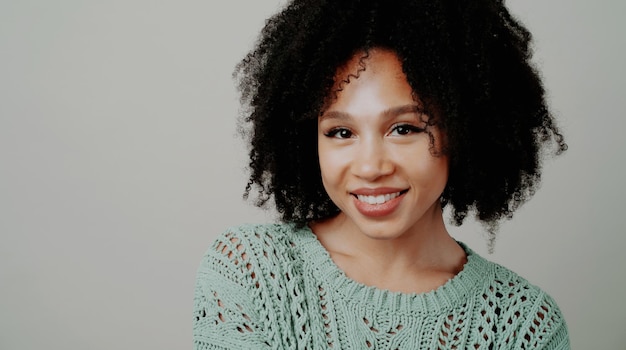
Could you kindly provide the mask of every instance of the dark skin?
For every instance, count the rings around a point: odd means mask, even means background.
[[[424,121],[418,104],[402,70],[401,64],[395,52],[378,48],[372,50],[365,64],[368,69],[344,87],[327,107],[318,120],[318,151],[323,184],[329,196],[341,211],[334,217],[311,224],[311,228],[336,264],[348,277],[363,284],[397,292],[412,293],[428,292],[444,284],[458,273],[466,261],[466,254],[448,233],[443,220],[440,198],[447,181],[449,164],[448,157],[434,154],[431,144],[432,136],[440,149],[441,132]],[[358,53],[337,71],[336,79],[339,84],[343,75],[358,69],[362,53]]]

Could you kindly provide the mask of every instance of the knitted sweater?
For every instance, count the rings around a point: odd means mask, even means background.
[[[348,278],[332,261],[328,253],[308,227],[300,228],[287,224],[232,227],[218,238],[206,254],[198,272],[195,296],[193,337],[195,349],[490,349],[569,349],[569,339],[565,322],[555,302],[545,293],[508,269],[483,259],[466,247],[467,262],[459,274],[434,291],[418,294],[407,294],[387,291],[361,284]]]

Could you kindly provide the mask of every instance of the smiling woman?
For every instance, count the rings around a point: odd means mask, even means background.
[[[434,154],[441,146],[431,144],[431,136],[438,145],[441,140],[438,127],[430,125],[404,76],[400,62],[393,52],[373,48],[364,62],[365,70],[357,77],[346,84],[320,116],[318,127],[318,152],[323,186],[332,201],[340,210],[339,215],[312,225],[313,231],[320,235],[321,227],[328,227],[330,232],[341,232],[346,241],[352,241],[354,236],[361,233],[373,238],[417,238],[420,232],[432,232],[445,233],[440,198],[447,182],[448,174],[448,156]],[[338,74],[336,81],[358,68],[362,53],[357,53]],[[454,246],[458,247],[448,234],[444,235]],[[413,242],[412,247],[424,247],[418,242]],[[342,222],[342,227],[333,227]]]
[[[338,71],[335,81],[339,81],[363,65],[364,70],[343,86],[318,119],[318,154],[323,186],[331,200],[340,210],[336,216],[309,224],[311,229],[329,252],[332,259],[347,275],[356,281],[384,289],[411,293],[432,291],[459,272],[466,260],[464,251],[447,232],[444,224],[440,199],[448,179],[448,157],[442,153],[441,132],[424,113],[420,103],[408,83],[397,55],[391,51],[374,48],[365,53],[358,52]],[[398,278],[390,279],[390,271],[398,271]],[[379,255],[380,261],[370,258]],[[421,275],[428,271],[428,279]]]
[[[569,349],[567,327],[555,300],[514,272],[484,259],[449,235],[442,213],[445,206],[451,207],[454,223],[461,224],[468,214],[474,214],[493,234],[500,220],[511,217],[518,206],[533,194],[540,179],[540,153],[552,144],[557,154],[567,149],[545,102],[542,83],[529,61],[530,34],[498,0],[481,0],[469,2],[412,0],[362,1],[326,1],[294,0],[267,22],[256,48],[246,56],[237,69],[250,146],[250,180],[245,193],[258,192],[257,205],[273,202],[283,219],[281,224],[233,227],[222,234],[208,251],[198,273],[195,299],[194,338],[196,349],[264,348],[269,349],[468,349]]]

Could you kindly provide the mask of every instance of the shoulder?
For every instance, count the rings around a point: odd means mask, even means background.
[[[224,232],[217,237],[212,246],[216,250],[226,252],[230,251],[235,255],[240,254],[244,249],[267,250],[283,250],[288,249],[293,245],[292,240],[298,229],[294,224],[246,224],[227,228]]]
[[[288,258],[294,245],[292,241],[295,233],[299,231],[294,224],[245,224],[227,228],[215,239],[206,252],[200,267],[200,272],[209,271],[223,275],[230,279],[239,280],[248,276],[256,270],[261,269],[265,270],[277,262],[288,263]]]
[[[507,343],[514,343],[516,348],[542,348],[548,344],[557,344],[556,349],[567,348],[568,341],[567,328],[564,318],[555,300],[543,290],[515,272],[503,266],[485,259],[472,252],[474,259],[479,259],[483,261],[483,266],[488,269],[487,278],[483,278],[481,292],[477,297],[479,314],[475,315],[482,322],[496,324]]]
[[[276,297],[283,291],[276,286],[279,274],[276,267],[271,265],[280,262],[289,246],[289,236],[293,230],[291,225],[242,225],[229,228],[218,235],[206,252],[197,273],[194,301],[194,340],[197,348],[205,349],[217,344],[224,348],[258,348],[265,347],[270,343],[277,343],[276,336],[281,335],[272,331],[274,321],[283,319],[276,316]]]
[[[548,300],[553,302],[553,299],[545,291],[517,273],[506,267],[479,256],[477,257],[485,262],[485,266],[488,266],[491,271],[490,278],[484,280],[484,288],[489,292],[485,295],[505,300],[513,305],[525,306],[540,300]]]

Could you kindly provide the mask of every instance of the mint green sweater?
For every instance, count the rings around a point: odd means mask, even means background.
[[[565,322],[555,302],[545,293],[508,269],[483,259],[466,247],[467,263],[459,274],[434,291],[420,294],[406,294],[391,292],[360,284],[348,278],[332,261],[328,253],[308,228],[297,229],[292,224],[232,227],[219,237],[208,251],[198,271],[195,296],[193,337],[195,349],[414,349],[569,349],[569,339]]]

